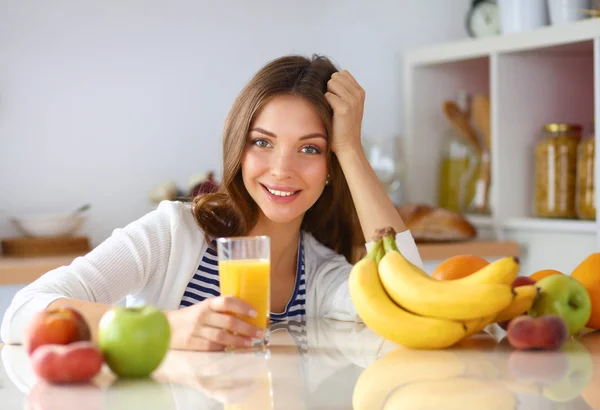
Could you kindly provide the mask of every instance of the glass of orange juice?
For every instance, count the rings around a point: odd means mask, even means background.
[[[270,304],[270,238],[266,236],[253,236],[251,237],[240,237],[218,238],[217,243],[220,289],[221,295],[236,297],[248,303],[256,310],[257,314],[256,318],[243,317],[244,320],[264,330],[264,338],[253,340],[253,347],[265,347],[268,342],[268,335]]]

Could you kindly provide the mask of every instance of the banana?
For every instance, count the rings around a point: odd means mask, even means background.
[[[380,280],[375,259],[377,249],[373,249],[370,253],[354,265],[351,271],[349,279],[349,287],[351,298],[358,314],[367,327],[383,338],[409,348],[422,349],[433,349],[449,347],[463,338],[467,330],[466,324],[457,321],[424,317],[409,312],[396,305],[387,295]],[[374,248],[379,245],[375,243]]]
[[[496,322],[503,322],[525,313],[531,308],[539,292],[535,285],[526,285],[513,288],[516,295],[514,299],[509,306],[500,312],[498,314],[494,320]]]
[[[453,281],[442,281],[420,274],[422,270],[411,263],[396,249],[393,235],[388,235],[383,239],[386,252],[379,264],[379,274],[385,290],[396,304],[413,313],[432,318],[459,320],[469,320],[494,315],[506,308],[513,301],[514,295],[511,285],[501,284],[464,284]]]
[[[464,375],[466,368],[465,363],[453,351],[445,350],[417,351],[399,347],[382,356],[366,368],[360,375],[354,387],[352,401],[354,410],[362,410],[381,409],[388,395],[400,386],[417,381],[444,379],[458,377]]]
[[[468,284],[502,284],[511,285],[518,275],[519,269],[519,262],[517,258],[513,257],[505,257],[492,262],[484,267],[469,275],[458,279],[452,280],[453,283]]]
[[[473,322],[475,322],[475,326],[471,326],[467,325],[468,330],[467,331],[465,337],[466,338],[470,336],[474,335],[484,330],[486,326],[493,322],[495,320],[496,316],[497,315],[491,315],[489,316],[488,316],[476,319],[473,319]]]
[[[385,403],[383,410],[400,409],[404,410],[417,409],[458,409],[462,410],[469,409],[504,410],[515,409],[517,404],[515,395],[502,383],[495,381],[466,378],[451,378],[453,379],[422,381],[400,387],[389,396]]]

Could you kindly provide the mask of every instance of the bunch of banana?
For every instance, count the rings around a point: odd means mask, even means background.
[[[405,258],[398,250],[395,243],[395,231],[391,228],[386,228],[377,232],[372,249],[365,257],[354,265],[349,278],[350,294],[358,314],[369,328],[383,338],[410,348],[423,349],[433,349],[449,347],[463,339],[482,330],[491,323],[497,322],[499,317],[505,321],[528,310],[528,300],[532,303],[536,293],[533,285],[522,288],[534,288],[519,291],[519,298],[511,286],[518,273],[519,266],[517,258],[508,257],[497,260],[465,278],[449,281],[442,281],[433,278]]]

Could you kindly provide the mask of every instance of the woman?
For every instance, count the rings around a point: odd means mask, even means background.
[[[349,72],[339,71],[324,57],[287,56],[271,61],[257,73],[236,99],[226,121],[224,132],[224,171],[220,192],[195,198],[191,210],[180,202],[164,201],[153,211],[122,229],[115,230],[111,236],[88,254],[73,261],[72,265],[52,270],[17,293],[3,319],[1,334],[6,343],[20,343],[27,324],[34,314],[44,309],[71,306],[83,313],[95,334],[100,317],[114,304],[126,296],[128,304],[150,303],[164,310],[172,327],[171,348],[197,350],[221,350],[226,346],[249,347],[252,337],[262,337],[262,331],[234,315],[253,316],[253,308],[239,299],[220,296],[214,239],[221,236],[268,235],[271,239],[271,320],[303,320],[307,317],[324,317],[342,320],[360,320],[353,307],[347,283],[353,246],[373,234],[376,229],[391,225],[397,231],[398,248],[415,264],[422,265],[414,241],[369,164],[361,146],[361,128],[365,93]]]

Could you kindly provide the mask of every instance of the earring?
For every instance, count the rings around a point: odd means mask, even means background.
[[[327,175],[327,179],[325,183],[327,185],[328,185],[330,181],[330,174]]]

